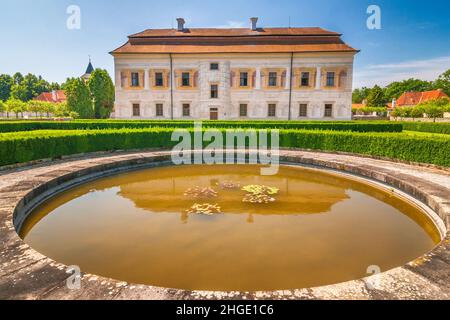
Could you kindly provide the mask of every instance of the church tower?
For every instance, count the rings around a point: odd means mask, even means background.
[[[89,63],[86,70],[85,74],[84,74],[80,77],[86,81],[89,80],[89,79],[91,75],[94,70],[94,68],[91,62],[91,58],[89,58]]]

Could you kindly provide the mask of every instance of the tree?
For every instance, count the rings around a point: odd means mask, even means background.
[[[430,103],[426,105],[424,109],[427,116],[428,117],[433,119],[433,123],[434,121],[435,123],[437,118],[442,118],[444,113],[444,109],[438,106],[434,103]]]
[[[377,85],[373,87],[373,88],[370,92],[367,98],[367,106],[370,107],[385,107],[386,105],[386,99],[384,95],[383,89],[382,89]]]
[[[109,118],[114,106],[115,89],[111,78],[106,70],[96,69],[92,73],[88,81],[88,85],[91,95],[93,99],[95,118],[102,119]]]
[[[19,84],[24,79],[23,75],[19,72],[16,72],[13,76],[13,84]]]
[[[433,82],[416,79],[410,79],[398,82],[394,82],[388,85],[386,88],[385,96],[388,101],[392,100],[393,98],[398,99],[403,93],[408,92],[419,92],[433,90],[434,86]]]
[[[83,119],[87,119],[94,118],[95,115],[91,95],[88,87],[84,80],[77,78],[67,79],[65,86],[67,101],[67,106],[70,112],[75,112]]]
[[[13,78],[10,76],[6,74],[2,74],[1,76],[0,74],[0,100],[5,101],[9,99],[10,97],[11,92],[11,88],[13,84]]]
[[[450,69],[448,70],[439,76],[440,77],[436,80],[434,85],[436,89],[442,89],[449,97],[450,95]]]
[[[358,104],[363,103],[367,98],[371,90],[370,88],[364,87],[360,89],[355,89],[353,93],[352,98],[353,103]]]
[[[28,102],[28,110],[33,113],[35,113],[36,118],[38,117],[38,113],[42,112],[41,101],[32,100]]]
[[[10,98],[6,103],[7,108],[7,112],[13,112],[16,114],[16,118],[18,118],[19,113],[22,113],[27,110],[27,104],[20,100],[12,98]],[[8,117],[10,116],[8,115],[7,115]]]
[[[414,119],[413,120],[416,118],[422,118],[425,112],[424,109],[423,105],[418,105],[414,107],[413,107],[410,112],[410,116]]]
[[[6,106],[4,102],[1,100],[0,101],[0,113],[2,113],[6,110]]]
[[[43,92],[47,92],[50,91],[50,86],[48,82],[44,80],[41,76],[38,77],[32,74],[27,74],[19,83],[15,83],[12,87],[11,91],[11,95],[13,98],[21,100],[27,102],[34,98]]]

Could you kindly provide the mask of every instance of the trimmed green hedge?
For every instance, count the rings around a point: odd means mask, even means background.
[[[0,134],[0,165],[4,165],[48,158],[56,158],[67,155],[99,151],[139,149],[144,148],[172,148],[177,143],[170,140],[173,129],[164,128],[148,129],[95,130],[87,131],[80,130],[70,131],[60,131],[54,130],[10,133]],[[450,166],[450,137],[428,138],[395,133],[361,133],[334,131],[282,130],[280,134],[280,147],[287,148],[298,148],[329,151],[337,151],[417,162],[446,166]]]
[[[402,122],[403,130],[411,131],[426,132],[432,133],[449,134],[450,136],[450,123],[442,123],[420,122]]]
[[[193,127],[194,121],[158,121],[154,120],[150,121],[98,120],[83,120],[81,121],[68,121],[64,122],[52,121],[14,121],[0,122],[0,132],[13,132],[39,130],[74,130],[117,129],[128,128],[132,129],[149,128],[186,128]],[[346,131],[361,132],[402,132],[403,128],[401,124],[385,122],[344,122],[332,121],[328,122],[300,121],[202,121],[203,127],[229,128],[246,128],[283,129],[296,129]]]

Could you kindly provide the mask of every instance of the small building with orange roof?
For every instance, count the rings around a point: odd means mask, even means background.
[[[422,92],[406,92],[400,96],[398,100],[394,103],[396,107],[410,107],[432,100],[436,100],[442,98],[449,98],[447,94],[443,92],[442,88],[437,90],[428,91]]]
[[[44,92],[32,100],[38,101],[54,103],[61,103],[66,102],[67,99],[64,90],[55,90],[51,92]]]

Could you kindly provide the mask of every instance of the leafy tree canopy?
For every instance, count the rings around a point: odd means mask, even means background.
[[[111,113],[113,109],[114,104],[115,90],[114,85],[107,71],[102,69],[97,69],[92,72],[91,76],[88,81],[88,86],[93,99],[95,115],[95,118],[100,119],[109,118]]]
[[[87,119],[94,118],[95,114],[91,95],[88,86],[84,80],[77,78],[71,78],[73,79],[68,79],[65,85],[65,89],[67,100],[67,107],[70,112],[74,112],[78,114],[80,118]]]
[[[5,74],[1,74],[3,75],[0,75],[0,99],[1,101],[5,101],[9,99],[11,92],[11,88],[13,84],[13,77],[10,76]]]
[[[367,98],[367,106],[370,107],[382,107],[386,106],[386,98],[383,89],[380,87],[376,85],[370,92]]]
[[[418,92],[434,90],[438,89],[442,89],[446,94],[450,96],[450,69],[440,75],[436,81],[427,81],[413,78],[402,81],[393,82],[384,88],[381,89],[384,91],[385,102],[390,102],[394,98],[398,99],[403,93],[408,92]],[[375,88],[358,88],[353,91],[353,98],[352,96],[353,103],[362,103],[366,99],[368,99],[369,93]]]
[[[403,93],[408,92],[417,92],[433,90],[433,82],[429,81],[425,81],[418,79],[410,79],[399,82],[394,82],[390,84],[386,87],[385,95],[388,100],[392,100],[393,98],[398,99]]]

